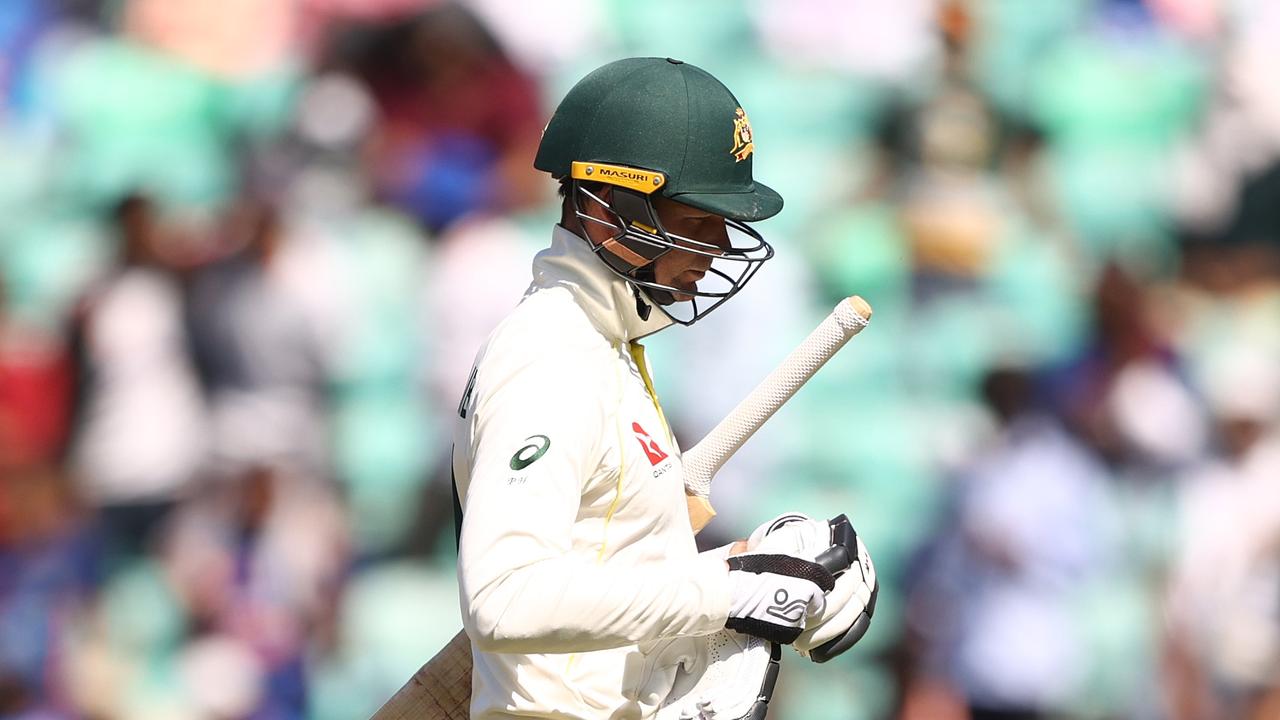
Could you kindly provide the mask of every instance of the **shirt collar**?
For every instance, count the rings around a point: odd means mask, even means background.
[[[650,308],[647,321],[638,312],[635,286],[612,272],[590,247],[587,241],[560,225],[555,225],[551,246],[538,253],[533,262],[533,282],[529,293],[546,288],[563,287],[568,290],[598,330],[610,340],[632,342],[670,326],[673,321],[642,292],[641,297]]]

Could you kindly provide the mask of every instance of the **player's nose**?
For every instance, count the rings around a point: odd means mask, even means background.
[[[705,234],[701,241],[709,245],[713,245],[723,251],[727,251],[732,247],[732,243],[728,234],[726,225],[723,219],[719,219]]]

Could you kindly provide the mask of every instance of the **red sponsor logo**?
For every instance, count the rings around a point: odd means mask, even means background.
[[[633,422],[632,427],[637,439],[651,464],[655,466],[667,458],[668,456],[642,427],[638,422]]]

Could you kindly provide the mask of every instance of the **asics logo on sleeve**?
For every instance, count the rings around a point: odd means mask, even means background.
[[[774,604],[766,608],[766,613],[789,623],[799,623],[803,618],[807,603],[804,599],[791,600],[785,589],[777,589],[774,598]]]
[[[510,468],[514,471],[519,471],[524,469],[544,455],[550,447],[550,439],[544,435],[535,435],[526,438],[526,441],[540,440],[540,443],[535,442],[522,447],[513,454],[509,464]]]

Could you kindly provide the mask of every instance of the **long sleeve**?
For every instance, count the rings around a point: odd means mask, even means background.
[[[583,495],[593,480],[620,484],[617,471],[604,466],[605,444],[619,432],[614,411],[619,401],[619,380],[610,359],[567,363],[545,357],[522,360],[518,367],[479,374],[465,446],[455,460],[455,470],[466,477],[458,575],[466,630],[481,651],[511,653],[563,653],[608,649],[663,637],[707,634],[723,628],[728,607],[728,575],[722,558],[713,553],[643,563],[613,562],[574,546],[573,529],[583,510]]]

